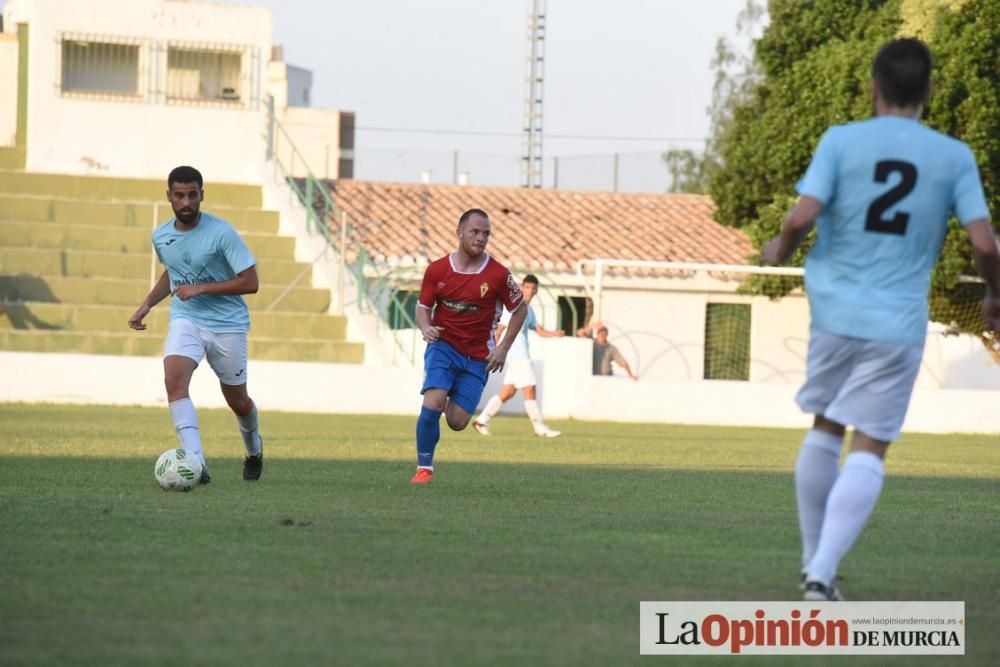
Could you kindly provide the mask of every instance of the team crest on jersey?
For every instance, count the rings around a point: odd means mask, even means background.
[[[185,264],[190,265],[192,262],[192,258],[190,254],[186,251],[182,254],[182,259]]]
[[[484,298],[489,290],[489,286],[487,282],[483,282],[480,286],[480,290],[481,298]]]

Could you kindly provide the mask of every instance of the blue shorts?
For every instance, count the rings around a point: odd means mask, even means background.
[[[475,413],[487,381],[486,361],[473,359],[462,354],[449,344],[441,340],[427,345],[424,358],[425,377],[421,394],[431,389],[441,389],[446,390],[450,399],[470,415]]]

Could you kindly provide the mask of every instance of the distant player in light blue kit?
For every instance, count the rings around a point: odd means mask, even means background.
[[[508,355],[504,381],[500,391],[489,400],[481,413],[473,422],[474,429],[483,436],[491,435],[488,425],[491,419],[501,408],[520,388],[524,395],[524,406],[536,436],[547,438],[560,437],[561,432],[549,428],[544,422],[536,398],[536,388],[537,382],[532,365],[528,340],[528,332],[533,331],[541,337],[560,337],[565,334],[561,331],[549,330],[539,325],[531,302],[537,293],[539,284],[538,278],[533,274],[527,274],[522,280],[521,289],[526,307],[526,316],[522,332],[514,342]],[[510,322],[512,314],[505,309],[495,336],[498,341]]]
[[[257,408],[247,393],[247,335],[249,328],[249,312],[241,295],[256,293],[258,289],[256,260],[236,230],[225,220],[199,210],[204,197],[202,174],[192,167],[176,167],[169,175],[167,196],[176,217],[154,228],[152,239],[159,261],[167,267],[149,294],[129,320],[129,327],[140,331],[146,329],[143,319],[156,304],[171,294],[170,323],[164,349],[164,375],[170,411],[181,446],[197,455],[203,464],[202,485],[211,481],[201,443],[197,414],[189,395],[189,386],[194,371],[205,356],[221,382],[220,386],[227,403],[236,415],[246,452],[242,477],[250,482],[260,479],[263,463],[262,441],[259,433]]]
[[[797,187],[800,198],[788,215],[780,234],[763,249],[762,260],[775,265],[786,262],[815,222],[818,227],[818,240],[806,259],[805,280],[812,318],[806,381],[796,399],[802,410],[815,414],[813,429],[806,434],[795,468],[798,513],[803,544],[801,583],[806,601],[843,600],[836,582],[837,567],[855,541],[874,508],[883,485],[883,460],[890,442],[899,436],[920,365],[928,322],[927,297],[931,274],[946,233],[949,214],[954,214],[968,234],[978,270],[987,283],[983,311],[988,330],[1000,330],[1000,260],[976,163],[968,145],[924,126],[918,121],[930,93],[931,53],[921,41],[901,38],[885,45],[874,60],[872,91],[876,118],[829,128],[821,139],[810,166]],[[837,471],[846,425],[854,426],[852,446],[842,468]]]

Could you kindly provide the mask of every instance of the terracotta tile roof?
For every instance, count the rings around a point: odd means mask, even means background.
[[[523,269],[543,269],[555,272],[574,272],[577,259],[606,258],[745,264],[754,251],[743,231],[722,226],[712,219],[713,205],[708,196],[677,194],[639,194],[467,186],[388,183],[342,180],[329,183],[336,205],[347,211],[349,220],[368,252],[387,261],[430,261],[456,249],[454,231],[460,214],[469,208],[483,208],[490,216],[493,234],[487,251],[509,267]]]

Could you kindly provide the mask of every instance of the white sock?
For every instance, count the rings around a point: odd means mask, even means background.
[[[259,434],[258,414],[255,402],[251,411],[247,415],[243,416],[236,415],[242,437],[244,442],[246,452],[248,456],[256,456],[260,454],[261,450],[261,440]]]
[[[853,452],[848,455],[838,478],[829,495],[821,535],[816,552],[807,567],[808,579],[821,581],[827,584],[833,583],[839,563],[853,545],[875,507],[883,485],[884,471],[883,461],[877,455],[867,452]]]
[[[525,410],[536,432],[543,432],[547,428],[542,419],[541,413],[536,400],[524,400],[524,406]]]
[[[503,402],[498,395],[494,395],[488,402],[480,415],[476,419],[477,422],[481,424],[488,424],[492,416],[493,416],[499,411],[503,404]]]
[[[197,413],[191,399],[187,397],[170,403],[169,407],[171,415],[181,447],[197,456],[204,466],[205,458],[202,448]]]
[[[795,470],[795,480],[799,522],[802,539],[802,568],[807,565],[815,553],[823,523],[828,496],[838,476],[839,457],[843,442],[843,436],[838,436],[812,428],[805,436],[797,460]]]

